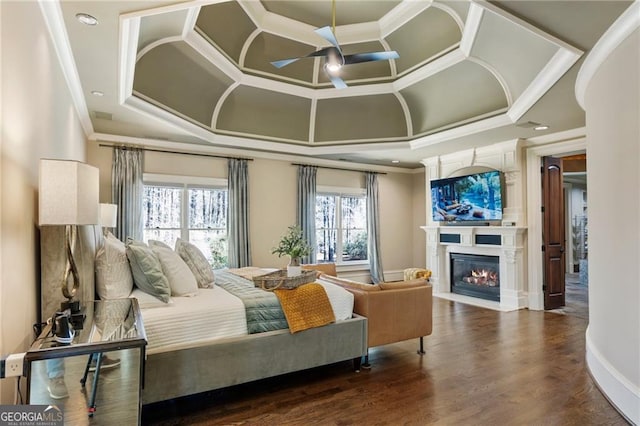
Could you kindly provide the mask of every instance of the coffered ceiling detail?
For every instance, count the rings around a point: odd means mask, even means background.
[[[453,6],[451,2],[405,1],[337,2],[335,34],[344,54],[396,50],[400,58],[343,66],[340,77],[350,86],[345,89],[335,89],[323,71],[324,57],[306,58],[279,69],[270,64],[275,60],[300,57],[329,46],[328,42],[314,32],[315,28],[331,24],[331,1],[269,1],[233,0],[206,4],[189,2],[167,8],[159,8],[122,16],[123,58],[136,58],[123,64],[132,90],[121,93],[125,102],[132,97],[145,102],[150,110],[163,110],[165,116],[183,128],[198,128],[198,135],[219,135],[274,142],[268,146],[286,150],[292,144],[310,147],[398,142],[418,145],[431,143],[429,137],[445,130],[458,129],[492,118],[494,122],[516,122],[577,60],[582,52],[489,3],[470,2]]]
[[[274,60],[304,56],[330,46],[315,30],[332,24],[331,0],[111,0],[52,1],[40,3],[86,134],[90,140],[240,155],[280,153],[385,165],[421,167],[420,159],[508,140],[530,138],[584,127],[584,113],[575,99],[574,85],[582,57],[632,2],[628,0],[492,0],[336,0],[336,38],[345,53],[397,50],[397,59],[345,65],[340,76],[349,87],[338,90],[326,78],[322,58],[303,59],[279,69],[272,66]],[[75,18],[83,12],[95,16],[100,24],[88,27]],[[547,130],[534,131],[535,122],[549,125]]]

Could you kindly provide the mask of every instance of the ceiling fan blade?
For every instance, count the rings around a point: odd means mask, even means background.
[[[293,58],[291,59],[287,59],[275,61],[271,62],[272,65],[277,68],[281,68],[294,62],[302,58]]]
[[[340,51],[340,47],[335,36],[332,31],[330,26],[324,26],[326,27],[322,27],[315,30],[316,33],[328,41],[336,48]]]
[[[302,59],[320,56],[325,56],[329,50],[333,49],[333,47],[327,47],[311,53],[305,56],[297,58],[293,58],[280,60],[271,62],[272,65],[277,68],[281,68],[290,64],[297,61],[297,60]]]
[[[399,54],[395,51],[383,51],[379,52],[373,52],[356,54],[348,55],[344,56],[345,64],[352,64],[373,61],[395,59],[399,58]]]
[[[332,74],[327,73],[327,75],[333,84],[336,89],[344,89],[348,87],[344,81],[339,77],[335,76],[330,75]]]

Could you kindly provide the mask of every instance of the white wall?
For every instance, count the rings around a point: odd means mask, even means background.
[[[2,46],[1,53],[1,92],[2,129],[0,169],[0,203],[1,208],[0,239],[0,353],[5,354],[26,351],[33,339],[32,325],[39,320],[39,235],[37,225],[38,158],[52,158],[85,160],[85,139],[55,52],[51,43],[40,8],[36,2],[2,2],[0,4]],[[0,388],[0,404],[13,403],[15,381],[2,380]]]
[[[420,172],[413,175],[413,224],[412,228],[413,244],[413,252],[412,267],[426,267],[426,233],[419,227],[427,225],[426,206],[426,189],[425,170],[421,168]]]
[[[271,250],[290,225],[296,223],[296,207],[297,167],[290,162],[272,159],[257,158],[248,164],[249,182],[249,219],[252,259],[253,265],[267,267],[285,267],[289,259],[271,254]],[[424,254],[424,234],[419,228],[424,222],[424,174],[396,173],[378,174],[380,207],[382,261],[384,270],[390,272],[389,278],[396,279],[398,271],[408,267],[424,265],[424,255],[420,256],[417,264],[414,248],[419,243]],[[227,178],[227,161],[223,159],[175,154],[168,154],[146,151],[144,155],[144,172],[149,173]],[[100,202],[110,202],[110,184],[112,149],[98,146],[98,142],[90,142],[88,150],[88,162],[100,169]],[[322,186],[364,188],[363,173],[359,172],[318,168],[317,184]],[[351,277],[369,279],[368,274],[356,274]]]
[[[640,31],[638,27],[600,66],[586,88],[585,95],[586,124],[587,134],[589,245],[589,326],[587,332],[587,361],[594,378],[613,403],[636,424],[640,423],[640,287],[638,279],[640,272],[640,98]],[[616,209],[623,199],[624,209]]]

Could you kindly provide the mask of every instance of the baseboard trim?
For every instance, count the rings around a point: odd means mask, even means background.
[[[626,420],[635,425],[640,424],[640,390],[619,373],[603,356],[594,345],[590,337],[590,328],[588,327],[586,333],[586,357],[587,367],[593,379],[600,390],[607,399],[612,405]]]

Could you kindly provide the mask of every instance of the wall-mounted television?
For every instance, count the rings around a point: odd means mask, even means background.
[[[486,222],[502,220],[502,174],[498,171],[488,171],[469,175],[433,180],[431,182],[432,217],[434,221],[455,222],[475,222],[479,221]]]

